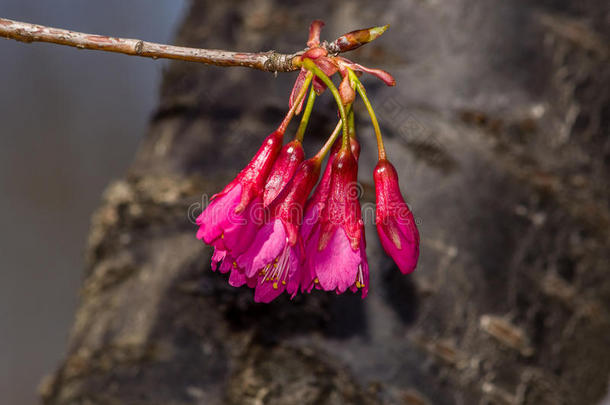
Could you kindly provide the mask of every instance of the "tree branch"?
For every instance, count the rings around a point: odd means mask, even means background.
[[[299,69],[295,63],[295,59],[305,51],[297,52],[293,54],[283,54],[273,51],[254,53],[235,52],[220,50],[183,47],[154,43],[136,39],[129,39],[84,33],[21,22],[0,18],[0,36],[24,42],[46,42],[75,47],[81,49],[99,50],[143,57],[172,59],[196,62],[220,66],[242,66],[270,72],[287,72]]]

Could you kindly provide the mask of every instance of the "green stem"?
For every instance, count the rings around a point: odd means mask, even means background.
[[[374,111],[370,102],[368,98],[364,87],[355,74],[351,69],[348,69],[351,81],[364,102],[370,116],[374,129],[377,140],[378,150],[378,156],[380,160],[386,159],[386,155],[382,137],[379,125]]]
[[[308,73],[306,77],[294,103],[284,118],[277,130],[279,132],[283,135],[285,131],[305,95],[306,92],[313,79],[313,73]]]
[[[343,126],[341,121],[339,121],[336,126],[332,133],[324,145],[314,157],[316,159],[321,162],[330,150],[332,146],[336,140]]]
[[[307,128],[308,123],[313,107],[316,95],[313,85],[312,84],[310,91],[305,109],[299,126],[297,132],[295,136],[295,140],[302,142],[306,128]]]
[[[345,107],[342,101],[338,90],[332,81],[311,59],[305,58],[302,62],[302,66],[306,69],[311,72],[319,78],[326,85],[333,95],[337,104],[342,123],[343,133],[343,147],[349,147],[349,137],[347,125],[347,117]]]
[[[353,105],[350,104],[350,105],[348,109],[348,130],[350,137],[355,138],[355,127],[354,116]]]

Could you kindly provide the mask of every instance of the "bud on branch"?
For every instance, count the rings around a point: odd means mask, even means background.
[[[356,30],[343,35],[328,45],[327,49],[331,53],[338,53],[350,51],[356,49],[365,44],[371,42],[383,34],[389,27],[389,25],[378,27],[373,27],[365,29]]]

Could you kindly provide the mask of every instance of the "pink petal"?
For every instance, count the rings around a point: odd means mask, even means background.
[[[244,269],[239,267],[236,262],[232,257],[227,257],[220,270],[224,273],[230,270],[230,274],[228,282],[231,286],[236,287],[240,287],[245,284],[248,284],[249,287],[253,287],[255,284],[255,280],[248,279],[245,275]],[[251,283],[254,282],[254,285]]]
[[[366,298],[368,294],[369,286],[369,267],[367,258],[366,253],[366,245],[364,237],[363,237],[360,244],[361,260],[361,266],[358,273],[356,281],[350,288],[351,292],[356,292],[360,289],[362,289],[362,299]]]
[[[382,246],[386,252],[396,263],[403,274],[408,274],[414,271],[416,267],[419,255],[419,247],[418,238],[412,233],[412,229],[393,226],[393,230],[390,224],[383,226],[377,226],[378,233]],[[390,228],[393,233],[398,236],[400,243],[400,248],[395,244],[392,239],[387,233],[386,228]],[[414,232],[417,232],[416,227]]]
[[[303,267],[305,257],[303,245],[300,239],[299,242],[293,247],[291,247],[291,255],[289,260],[290,266],[288,274],[288,279],[286,291],[293,298],[298,291],[303,276],[304,266]]]
[[[299,266],[299,258],[296,252],[293,248],[289,248],[286,268],[280,272],[280,276],[278,280],[266,280],[264,276],[260,276],[255,290],[254,301],[257,302],[269,303],[276,298],[287,289],[287,286],[291,286],[289,292],[294,295],[296,293],[295,284],[298,286],[298,282],[292,281],[297,277]],[[286,274],[285,279],[281,274]]]
[[[242,187],[240,183],[236,183],[236,185],[221,196],[212,200],[199,216],[195,222],[200,226],[197,235],[197,239],[203,239],[206,243],[210,244],[216,239],[222,236],[223,226],[227,217],[235,208],[240,203]]]
[[[384,82],[388,86],[395,86],[396,82],[392,75],[382,69],[368,68],[344,58],[341,58],[341,61],[345,62],[345,64],[353,70],[367,73],[372,75],[378,78]]]
[[[286,289],[286,285],[280,281],[263,280],[262,276],[257,283],[255,288],[254,301],[261,303],[269,303],[283,293]]]
[[[261,197],[257,197],[247,206],[245,210],[238,214],[233,211],[226,217],[224,224],[224,231],[222,235],[222,244],[226,250],[230,251],[234,257],[245,251],[249,246],[256,234],[260,226],[260,220],[257,216],[263,208]]]
[[[322,20],[314,20],[310,25],[309,31],[309,35],[307,45],[310,48],[320,45],[320,36],[321,30],[325,24]]]
[[[285,290],[286,286],[281,283],[276,282],[266,281],[259,280],[255,288],[254,301],[260,303],[268,303],[276,298]]]
[[[230,256],[227,256],[220,265],[219,270],[220,273],[224,274],[232,270],[234,261]]]
[[[322,56],[316,59],[315,58],[315,63],[328,77],[332,77],[338,70],[338,68],[334,62],[329,58]],[[316,76],[313,80],[314,89],[318,95],[322,93],[327,87],[322,81],[322,80],[317,77]]]
[[[280,220],[267,223],[260,228],[250,246],[244,253],[237,258],[237,265],[245,269],[245,273],[247,277],[253,277],[262,269],[267,265],[273,262],[278,256],[286,244],[286,232],[284,226]]]
[[[354,250],[351,247],[350,240],[343,228],[337,227],[330,239],[328,243],[322,251],[318,250],[318,238],[312,238],[308,245],[307,259],[311,274],[315,274],[322,289],[329,291],[336,290],[340,293],[344,292],[355,282],[359,266],[362,260],[360,249]]]
[[[302,68],[293,86],[289,100],[289,108],[292,108],[293,104],[296,102],[298,94],[299,94],[303,86],[308,72],[306,69]],[[304,97],[295,111],[296,115],[300,114],[306,97]]]
[[[214,272],[217,268],[219,263],[223,261],[225,257],[227,252],[224,250],[219,249],[215,248],[214,252],[211,259],[211,267]]]
[[[240,287],[245,284],[246,284],[247,280],[247,278],[244,273],[243,269],[237,268],[233,268],[230,274],[229,279],[229,284],[234,287]]]
[[[303,260],[304,264],[302,266],[300,277],[300,281],[301,292],[311,292],[314,286],[314,280],[316,276],[313,265],[312,267],[309,262],[310,258],[307,253],[314,246],[308,246],[311,244],[316,244],[319,239],[319,230],[320,226],[316,223],[309,234],[309,239],[306,241],[302,241],[305,245],[305,252]],[[319,288],[319,284],[315,284],[316,287]]]

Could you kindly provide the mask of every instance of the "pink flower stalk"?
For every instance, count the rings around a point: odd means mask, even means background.
[[[199,227],[197,238],[202,240],[220,250],[231,251],[234,255],[242,252],[251,242],[260,224],[256,217],[263,203],[263,194],[265,182],[275,160],[282,146],[283,132],[275,131],[268,136],[259,150],[247,166],[219,193],[213,196],[210,203],[195,221]]]
[[[412,272],[416,267],[419,254],[419,233],[412,214],[400,192],[397,173],[393,165],[387,159],[380,159],[374,171],[374,177],[376,192],[376,224],[381,243],[387,254],[392,257],[402,273],[407,274]]]
[[[247,282],[252,279],[256,279],[254,301],[268,303],[285,291],[294,296],[298,289],[301,277],[301,267],[304,255],[302,242],[299,232],[299,227],[302,221],[303,207],[307,198],[318,179],[320,170],[320,161],[315,157],[302,163],[291,180],[269,206],[270,220],[259,229],[248,249],[236,258],[236,266],[244,272],[245,279],[240,280]]]
[[[335,290],[339,295],[349,289],[356,291],[362,287],[362,298],[368,294],[368,280],[369,272],[365,249],[364,225],[362,220],[357,185],[357,163],[356,158],[350,149],[342,147],[333,158],[330,176],[330,185],[325,203],[320,213],[318,221],[311,229],[306,245],[306,261],[301,284],[302,291],[310,291],[314,287],[329,291]]]

